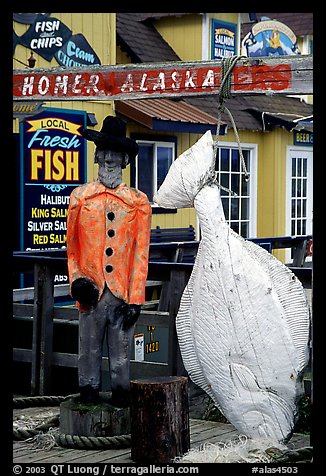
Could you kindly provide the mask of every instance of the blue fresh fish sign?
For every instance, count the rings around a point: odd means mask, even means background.
[[[23,121],[21,125],[21,167],[21,203],[20,207],[21,223],[21,249],[54,249],[65,247],[66,239],[66,222],[70,193],[77,186],[86,182],[86,158],[85,141],[81,134],[81,130],[86,126],[86,113],[82,111],[67,111],[53,108],[49,108],[41,113]]]

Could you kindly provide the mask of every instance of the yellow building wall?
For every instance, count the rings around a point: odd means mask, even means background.
[[[193,14],[189,15],[185,15],[180,17],[165,17],[155,21],[154,25],[162,36],[173,49],[180,58],[185,61],[192,60],[200,60],[202,57],[202,44],[201,40],[202,30],[202,16],[198,14]]]
[[[203,15],[198,13],[176,17],[164,17],[155,21],[154,25],[162,36],[169,44],[183,61],[202,60],[202,53]],[[221,19],[220,20],[237,24],[238,18],[238,13],[208,13],[209,20],[213,18]],[[206,39],[208,48],[210,45],[211,39],[210,32],[208,38]]]
[[[258,163],[258,188],[257,201],[258,205],[257,210],[257,236],[263,237],[274,236],[285,236],[286,226],[286,170],[287,146],[293,144],[293,138],[292,134],[281,128],[275,128],[272,133],[266,133],[262,136],[260,156]],[[285,250],[275,250],[273,254],[283,262],[285,258]]]
[[[99,58],[102,64],[116,64],[116,13],[51,13],[51,18],[56,18],[63,22],[66,26],[72,30],[72,34],[82,33]],[[108,115],[114,115],[114,105],[113,101],[47,101],[42,106],[46,107],[75,110],[83,110],[89,113],[94,113],[98,123],[94,128],[100,130],[104,118]],[[13,69],[23,69],[24,67],[21,62],[28,64],[28,59],[32,51],[20,45],[17,45],[13,59]],[[93,143],[87,142],[87,176],[89,181],[93,180],[97,175],[97,165],[94,165],[93,160],[95,148]],[[34,57],[36,60],[35,68],[58,68],[59,66],[54,57],[50,63],[34,52]],[[20,36],[27,31],[30,25],[13,22],[16,34]],[[13,132],[19,132],[19,123],[18,119],[14,119],[13,128]]]

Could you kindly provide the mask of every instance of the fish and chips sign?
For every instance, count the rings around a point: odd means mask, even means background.
[[[297,44],[297,40],[296,36],[288,26],[280,22],[272,20],[265,20],[254,24],[251,30],[242,41],[242,47],[245,54],[250,57],[282,56],[289,55],[294,55],[301,54]]]
[[[73,35],[72,30],[65,25],[62,21],[54,17],[50,17],[50,14],[25,14],[14,14],[14,21],[27,22],[31,25],[22,36],[18,36],[14,31],[14,49],[19,44],[36,53],[50,63],[54,57],[59,65],[70,67],[96,65],[100,65],[101,63],[99,58],[86,39],[81,33]],[[26,18],[26,15],[30,16]]]
[[[86,156],[85,141],[81,134],[81,129],[86,127],[86,113],[82,111],[66,111],[58,109],[50,108],[21,123],[21,183],[21,249],[31,250],[66,248],[66,223],[70,194],[73,188],[86,182]]]

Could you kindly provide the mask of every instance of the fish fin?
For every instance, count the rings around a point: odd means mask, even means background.
[[[311,318],[310,311],[306,295],[301,282],[299,280],[287,266],[282,263],[270,253],[257,244],[244,239],[238,235],[231,229],[231,234],[243,243],[244,248],[256,259],[267,274],[271,281],[271,285],[283,309],[287,327],[297,353],[297,362],[296,369],[299,374],[306,366],[309,358],[308,345],[310,334],[310,322]]]
[[[233,381],[236,379],[239,381],[243,388],[249,391],[259,391],[260,389],[259,385],[255,376],[249,368],[242,364],[234,363],[230,363],[229,368],[230,366],[230,374]]]

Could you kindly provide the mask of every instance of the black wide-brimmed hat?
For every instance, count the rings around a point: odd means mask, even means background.
[[[133,160],[136,156],[138,152],[138,145],[136,141],[126,137],[126,122],[120,118],[113,116],[107,116],[104,120],[100,131],[85,129],[81,132],[84,138],[95,143],[96,147],[100,150],[110,150],[118,152],[123,152],[129,155],[129,160]]]

